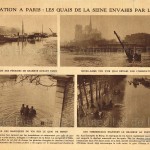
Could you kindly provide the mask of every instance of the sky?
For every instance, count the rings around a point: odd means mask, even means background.
[[[24,23],[24,31],[25,33],[40,32],[42,31],[42,23],[43,25],[43,32],[51,33],[49,29],[50,28],[54,31],[52,32],[57,32],[57,16],[45,15],[44,16],[40,15],[36,16],[38,15],[21,15],[23,16],[18,15],[14,16],[15,15],[10,16],[5,15],[1,15],[0,24],[0,26],[10,27],[14,27],[20,29],[21,31],[22,27],[22,19]]]
[[[98,15],[96,16],[91,16],[92,20],[92,24],[93,28],[97,28],[102,34],[102,37],[106,39],[116,39],[116,38],[113,32],[115,30],[119,35],[121,39],[124,39],[125,36],[128,35],[136,33],[150,33],[150,16],[118,16],[102,16]],[[75,16],[70,15],[66,16],[61,16],[60,25],[60,36],[61,42],[69,41],[74,39],[75,26],[76,24],[80,24],[84,27],[89,24],[90,16]]]

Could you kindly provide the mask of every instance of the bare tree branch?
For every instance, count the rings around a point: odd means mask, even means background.
[[[29,82],[32,83],[33,83],[34,80],[35,82],[36,85],[40,85],[46,87],[52,87],[57,85],[53,83],[50,85],[46,85],[42,83],[41,84],[41,79],[42,75],[20,75],[21,80],[15,84],[22,83],[24,83],[22,82],[29,79]],[[51,75],[46,75],[48,76],[50,81],[55,82],[55,79],[54,81]],[[43,76],[45,76],[44,74]]]

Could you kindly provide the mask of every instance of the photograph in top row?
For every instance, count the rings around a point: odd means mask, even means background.
[[[150,28],[149,30],[150,22],[150,17],[148,16],[88,16],[71,16],[60,16],[60,48],[61,52],[60,57],[60,65],[63,66],[90,67],[88,66],[99,67],[150,67]]]
[[[15,16],[3,15],[2,17],[1,15],[0,28],[0,66],[56,66],[57,64],[57,16],[44,16],[40,15],[40,16],[35,15],[33,16],[27,15],[21,16],[19,15]]]

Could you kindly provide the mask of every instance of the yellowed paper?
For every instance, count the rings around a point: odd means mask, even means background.
[[[150,11],[148,0],[143,1],[139,0],[118,0],[114,1],[110,0],[60,0],[27,0],[23,1],[15,0],[11,1],[7,0],[4,1],[0,0],[0,87],[1,91],[0,96],[0,137],[1,149],[79,149],[108,149],[125,148],[148,149],[150,141],[149,132],[149,119],[150,113],[149,109],[150,63],[150,30],[149,32],[150,19],[149,15]]]

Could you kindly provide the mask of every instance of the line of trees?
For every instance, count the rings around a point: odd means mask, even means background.
[[[105,75],[79,75],[78,78],[78,88],[79,92],[78,99],[78,110],[81,117],[85,115],[86,115],[86,113],[84,109],[86,106],[86,109],[95,108],[99,109],[100,112],[102,110],[103,96],[107,95],[112,88],[113,88],[114,84],[118,84],[122,79],[126,77],[127,76],[121,76]],[[89,92],[88,94],[87,90],[88,92],[87,87],[89,87]]]
[[[85,96],[86,103],[86,107],[87,109],[92,108],[94,108],[98,106],[98,107],[100,110],[102,106],[101,105],[101,77],[99,76],[92,76],[85,75],[81,76],[78,76],[78,85],[79,93],[78,97],[79,107],[80,114],[85,115],[85,112],[83,107],[84,103],[83,104],[84,98]],[[87,91],[87,85],[89,85],[89,94]],[[95,83],[95,87],[94,89],[94,85]]]

